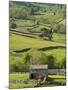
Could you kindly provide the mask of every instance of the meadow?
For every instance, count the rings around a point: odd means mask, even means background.
[[[59,75],[48,75],[48,82],[46,83],[41,84],[41,85],[37,86],[37,83],[38,81],[37,80],[31,80],[29,79],[29,73],[12,73],[12,74],[10,74],[10,81],[9,82],[10,82],[10,86],[9,87],[10,89],[13,89],[13,88],[33,88],[33,87],[45,87],[46,86],[46,87],[49,87],[49,86],[60,86],[60,85],[63,85],[63,83],[65,83],[65,81],[66,79],[65,79],[65,76],[62,75],[59,76]],[[23,83],[24,81],[25,83]],[[27,84],[26,84],[27,83]]]
[[[56,59],[58,61],[61,63],[63,58],[65,57],[65,51],[66,53],[65,48],[60,47],[59,49],[59,46],[66,46],[64,45],[66,44],[57,42],[42,40],[38,39],[30,38],[23,36],[16,35],[11,33],[10,40],[10,44],[11,42],[10,47],[10,52],[14,52],[16,50],[20,50],[28,48],[35,49],[37,49],[49,47],[58,46],[58,48],[50,49],[52,50],[46,50],[46,48],[43,52],[47,54],[45,55],[53,55]],[[23,55],[25,53],[26,53],[26,51],[24,52],[18,53]],[[19,55],[18,59],[22,59],[24,57],[21,58]],[[12,56],[10,53],[10,56],[15,58],[15,56]],[[59,40],[61,39],[59,36]],[[58,38],[56,38],[57,39],[58,41]],[[57,37],[57,36],[56,35],[56,37]],[[63,38],[63,37],[62,36],[62,38]],[[42,51],[42,50],[41,49],[41,51]],[[17,53],[17,55],[18,55],[18,54]],[[17,57],[16,58],[17,60]],[[11,58],[10,57],[10,59],[11,59]]]
[[[56,69],[54,68],[61,69],[65,69],[66,67],[66,27],[65,22],[66,18],[65,13],[65,5],[59,4],[61,5],[55,4],[50,4],[52,5],[39,3],[16,2],[10,1],[9,4],[9,13],[10,11],[9,18],[9,44],[10,42],[9,49],[10,49],[9,54],[10,55],[9,66],[10,67],[9,70],[10,71],[9,78],[9,88],[24,88],[41,87],[65,85],[65,80],[66,80],[64,75],[48,75],[48,81],[45,83],[41,83],[41,85],[37,85],[37,83],[38,81],[33,79],[32,81],[29,77],[29,68],[31,64],[44,64],[42,65],[48,64],[49,67],[47,68],[52,69]],[[50,30],[54,32],[53,33],[50,33]],[[51,36],[51,39],[48,38]],[[46,31],[47,29],[47,33]],[[52,34],[52,37],[51,35]]]

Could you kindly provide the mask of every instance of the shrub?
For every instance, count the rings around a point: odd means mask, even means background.
[[[31,58],[30,62],[31,60],[31,64],[45,64],[47,56],[46,58],[46,56],[43,52],[36,50],[32,50],[29,52],[31,57],[30,60]]]
[[[56,59],[51,55],[49,55],[48,54],[46,63],[48,64],[48,68],[53,69],[51,68],[56,68],[56,61],[55,63]]]
[[[56,28],[57,30],[57,32],[64,33],[66,32],[65,27],[65,25],[63,24],[58,24]]]
[[[12,22],[10,25],[10,28],[15,28],[13,29],[17,28],[17,24]]]
[[[29,53],[26,53],[24,57],[24,64],[29,63],[30,63],[30,57]]]
[[[13,61],[11,58],[10,63],[10,73],[13,72],[21,72],[22,70],[23,60],[17,58],[13,58]]]
[[[64,69],[66,68],[66,58],[64,57],[63,59],[60,67]]]

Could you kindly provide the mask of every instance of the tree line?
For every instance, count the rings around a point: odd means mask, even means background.
[[[66,67],[66,58],[63,58],[62,62],[58,63],[60,62],[55,62],[57,61],[55,57],[52,55],[47,55],[44,53],[40,51],[34,50],[30,50],[30,52],[28,52],[23,56],[25,57],[21,59],[23,60],[13,59],[15,60],[10,60],[10,73],[13,72],[28,72],[29,70],[29,66],[32,65],[37,65],[37,64],[41,65],[42,64],[43,65],[48,64],[48,68],[51,69],[65,69]]]

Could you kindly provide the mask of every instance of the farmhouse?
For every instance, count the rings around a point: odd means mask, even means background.
[[[30,79],[42,79],[42,81],[45,77],[47,80],[48,76],[48,65],[31,65],[30,68]]]

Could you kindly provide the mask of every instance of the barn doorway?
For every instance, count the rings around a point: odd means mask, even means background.
[[[30,79],[34,79],[35,77],[35,73],[31,73],[30,75]]]

